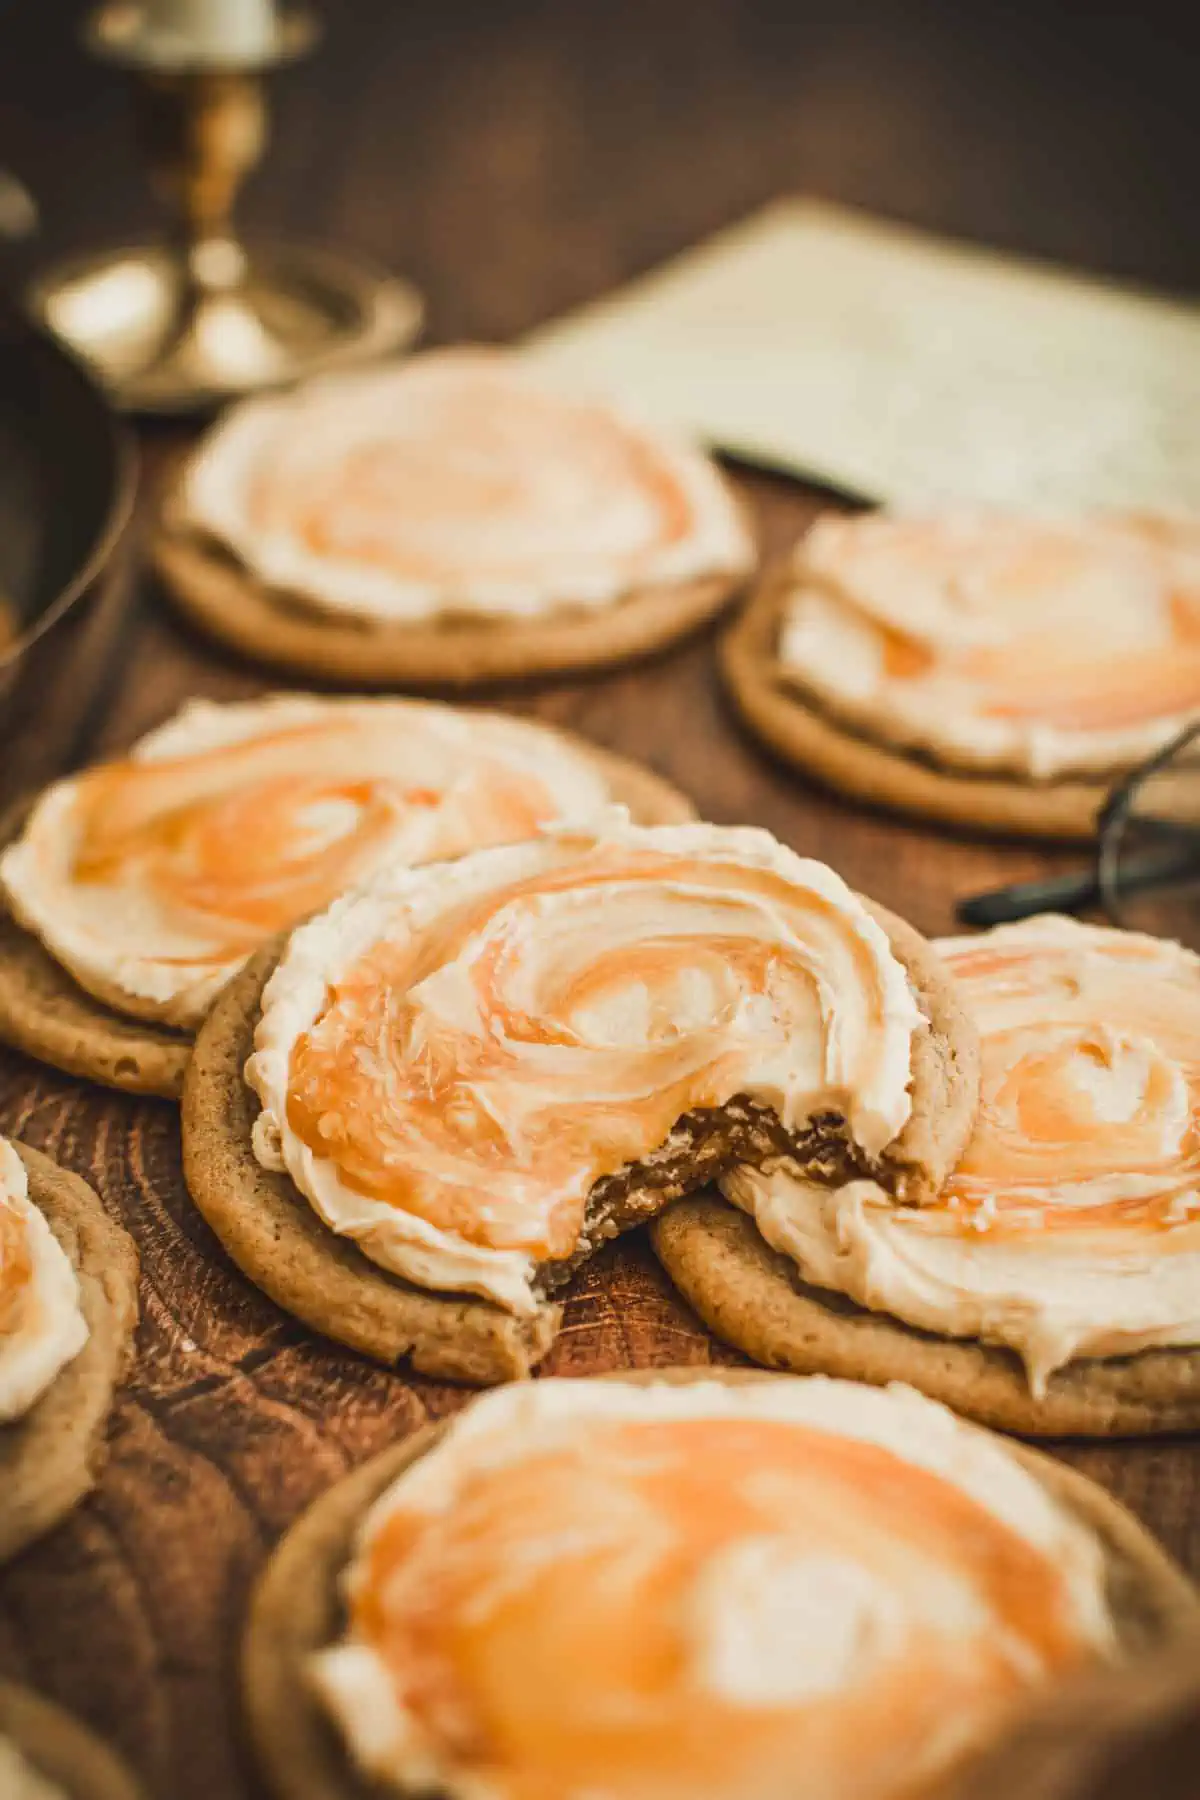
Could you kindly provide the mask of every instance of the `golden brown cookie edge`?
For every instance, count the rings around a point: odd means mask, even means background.
[[[717,575],[636,592],[598,613],[580,611],[554,619],[491,624],[355,625],[329,619],[273,593],[223,552],[186,532],[163,527],[153,542],[151,556],[156,575],[189,622],[244,658],[324,682],[363,687],[465,688],[552,675],[585,674],[646,657],[665,649],[716,617],[745,586],[747,575]]]
[[[117,1753],[70,1712],[13,1681],[0,1681],[0,1737],[9,1737],[36,1771],[62,1788],[68,1800],[144,1800],[144,1792]]]
[[[0,1429],[0,1562],[16,1554],[57,1525],[94,1486],[106,1453],[107,1428],[117,1388],[131,1359],[137,1316],[138,1256],[131,1237],[107,1215],[98,1196],[84,1180],[16,1140],[13,1144],[28,1173],[30,1195],[77,1270],[82,1308],[89,1330],[88,1341],[24,1418]]]
[[[1051,1377],[1044,1400],[1034,1398],[1018,1358],[1011,1351],[972,1340],[941,1338],[862,1307],[842,1295],[804,1283],[791,1261],[768,1246],[751,1218],[710,1191],[679,1201],[650,1226],[652,1245],[671,1282],[715,1336],[766,1368],[802,1374],[823,1373],[880,1385],[901,1380],[986,1426],[1028,1437],[1141,1437],[1200,1429],[1200,1350],[1150,1350],[1135,1357],[1074,1363]]]
[[[7,910],[0,910],[0,1039],[33,1060],[64,1073],[117,1091],[178,1101],[191,1041],[145,1021],[124,1017],[83,990],[33,935],[17,924]]]
[[[61,1787],[68,1800],[144,1800],[143,1791],[127,1767],[105,1742],[62,1707],[29,1689],[6,1681],[0,1681],[0,1736],[7,1736],[38,1772]]]

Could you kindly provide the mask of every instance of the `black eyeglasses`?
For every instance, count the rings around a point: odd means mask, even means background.
[[[1116,784],[1098,817],[1096,853],[1091,868],[994,890],[959,901],[956,914],[963,924],[985,927],[1018,921],[1044,911],[1084,911],[1099,907],[1114,924],[1173,938],[1200,949],[1200,719]]]

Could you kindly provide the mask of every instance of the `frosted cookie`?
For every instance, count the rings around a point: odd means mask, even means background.
[[[142,1789],[112,1750],[62,1708],[24,1688],[0,1680],[0,1792],[6,1800],[143,1800]]]
[[[106,1216],[97,1195],[83,1182],[38,1153],[0,1138],[0,1560],[12,1555],[55,1525],[94,1484],[100,1462],[115,1388],[129,1356],[137,1312],[137,1256],[130,1238]]]
[[[251,1739],[278,1800],[358,1800],[366,1794],[515,1797],[585,1793],[597,1800],[742,1800],[746,1794],[804,1793],[825,1800],[897,1800],[925,1787],[989,1742],[1032,1699],[1080,1668],[1131,1658],[1196,1621],[1195,1593],[1135,1522],[1098,1489],[1062,1467],[999,1442],[910,1391],[827,1381],[668,1371],[658,1378],[536,1382],[477,1399],[449,1425],[385,1453],[336,1486],[295,1525],[271,1561],[253,1602],[242,1662]]]
[[[543,390],[502,351],[460,348],[313,382],[286,394],[246,401],[228,412],[192,457],[168,506],[156,552],[158,570],[189,618],[244,654],[305,674],[359,685],[464,684],[604,666],[666,645],[722,608],[753,570],[756,550],[740,509],[716,468],[704,456],[601,405]]]
[[[692,825],[646,830],[617,815],[588,827],[547,829],[537,839],[421,870],[389,870],[292,934],[278,959],[269,952],[226,990],[199,1034],[184,1093],[184,1167],[191,1195],[242,1269],[278,1302],[319,1330],[388,1361],[407,1352],[424,1371],[485,1381],[524,1372],[545,1351],[558,1319],[554,1294],[593,1248],[738,1162],[790,1157],[821,1181],[871,1170],[891,1192],[934,1193],[966,1144],[976,1100],[976,1040],[934,955],[908,927],[870,911],[827,866],[801,859],[761,831]]]
[[[419,864],[521,837],[549,819],[590,814],[617,800],[648,825],[692,816],[680,793],[641,767],[547,727],[520,719],[417,702],[276,695],[229,705],[196,700],[136,745],[127,757],[52,785],[33,805],[0,858],[0,889],[10,911],[0,915],[0,1036],[42,1061],[118,1088],[178,1097],[195,1027],[223,984],[261,945],[385,863]]]
[[[746,720],[779,755],[837,787],[879,804],[989,831],[1059,837],[1088,837],[1112,781],[1172,738],[1200,707],[1200,520],[1115,514],[1065,522],[969,513],[923,518],[884,514],[820,518],[787,565],[769,577],[723,646],[723,664],[732,695]]]
[[[905,1380],[989,1423],[1026,1433],[1104,1435],[1200,1427],[1200,959],[1172,943],[1047,916],[971,938],[936,945],[981,1033],[981,1103],[972,1139],[935,1205],[899,1207],[872,1181],[824,1190],[781,1167],[768,1173],[740,1169],[723,1180],[724,1192],[744,1218],[709,1196],[659,1223],[656,1248],[674,1280],[715,1331],[767,1364]]]

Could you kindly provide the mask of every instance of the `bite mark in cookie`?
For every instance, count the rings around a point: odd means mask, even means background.
[[[975,1101],[974,1042],[926,948],[894,920],[881,922],[825,866],[803,861],[761,832],[704,826],[638,830],[617,817],[598,827],[560,830],[438,870],[394,872],[295,933],[263,992],[257,1023],[239,1006],[200,1039],[184,1132],[189,1181],[203,1211],[229,1218],[192,1145],[195,1119],[214,1120],[216,1056],[233,1023],[256,1038],[246,1075],[262,1104],[252,1136],[262,1173],[292,1182],[297,1202],[386,1273],[431,1294],[476,1294],[518,1319],[538,1319],[546,1301],[591,1249],[748,1154],[835,1173],[868,1169],[912,1197],[937,1184],[965,1141]]]

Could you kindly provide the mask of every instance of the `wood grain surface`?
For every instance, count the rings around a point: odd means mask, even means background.
[[[469,0],[445,7],[342,1],[323,55],[282,83],[276,149],[247,199],[250,224],[350,243],[415,276],[429,296],[433,337],[507,337],[625,278],[776,193],[801,186],[998,243],[1184,288],[1200,286],[1200,245],[1193,219],[1196,119],[1184,44],[1142,8],[1138,21],[1096,12],[1083,32],[1042,6],[775,6],[748,0],[647,0],[601,8]],[[248,1589],[274,1538],[330,1480],[417,1424],[461,1405],[463,1392],[387,1372],[316,1342],[246,1285],[190,1207],[182,1185],[175,1109],[108,1095],[5,1054],[0,1059],[0,1124],[87,1177],[140,1244],[144,1274],[138,1362],[113,1419],[111,1459],[97,1494],[56,1534],[0,1573],[0,1670],[72,1708],[127,1756],[157,1800],[249,1800],[261,1792],[238,1737],[234,1656]],[[1051,854],[936,835],[846,808],[777,770],[734,729],[717,687],[710,638],[701,638],[641,669],[497,698],[644,760],[687,790],[711,819],[761,823],[931,932],[949,928],[956,894],[1053,865]],[[42,253],[128,235],[150,220],[125,134],[119,85],[70,54],[68,0],[49,0],[0,19],[0,155],[37,189],[47,221]],[[577,1280],[547,1373],[726,1359],[669,1291],[640,1240],[603,1253]],[[191,694],[251,694],[269,684],[184,631],[145,580],[123,678],[96,748],[116,750]],[[1200,1448],[1162,1443],[1061,1448],[1136,1510],[1191,1570],[1200,1573]],[[818,497],[787,484],[743,477],[768,547],[781,548],[814,512]],[[144,518],[183,438],[162,429],[148,437]]]

